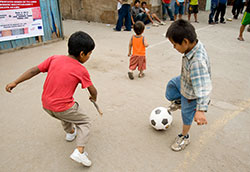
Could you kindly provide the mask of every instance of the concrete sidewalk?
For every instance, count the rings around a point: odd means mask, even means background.
[[[250,33],[245,31],[244,34],[245,42],[237,41],[240,25],[240,19],[225,24],[211,25],[207,24],[209,12],[200,12],[198,16],[200,23],[192,23],[196,28],[199,40],[205,45],[211,61],[212,71],[213,91],[211,96],[212,104],[207,115],[208,125],[201,127],[194,124],[190,132],[191,144],[182,152],[175,153],[169,148],[177,134],[181,131],[182,122],[179,110],[173,114],[173,124],[167,131],[157,132],[149,124],[149,116],[154,107],[170,105],[164,96],[166,84],[171,78],[180,74],[181,60],[182,55],[178,53],[164,36],[171,22],[167,21],[167,25],[158,27],[146,26],[144,35],[151,46],[147,49],[147,64],[146,77],[142,79],[129,80],[127,76],[128,64],[128,42],[134,32],[114,32],[111,26],[104,24],[67,20],[63,22],[66,38],[72,33],[79,30],[87,32],[95,39],[96,47],[91,58],[85,65],[89,71],[94,84],[98,90],[98,103],[104,112],[104,117],[99,117],[86,92],[79,87],[75,94],[75,98],[86,111],[93,121],[91,136],[87,148],[89,156],[93,163],[92,167],[86,168],[81,165],[71,161],[69,157],[75,147],[75,143],[69,143],[64,140],[65,134],[59,121],[52,118],[42,110],[41,100],[42,89],[46,74],[41,74],[32,79],[21,84],[9,95],[4,89],[6,84],[12,81],[27,69],[38,64],[50,56],[56,54],[67,54],[67,40],[43,46],[13,52],[0,55],[0,106],[0,116],[1,120],[0,127],[1,134],[0,151],[0,172],[74,172],[80,171],[97,172],[161,172],[165,171],[188,172],[211,172],[231,171],[247,172],[250,168],[249,138],[250,124],[250,54],[249,50],[250,44]],[[230,6],[227,10],[227,17],[231,17]]]

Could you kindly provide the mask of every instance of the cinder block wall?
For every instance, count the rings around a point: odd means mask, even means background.
[[[67,19],[82,20],[92,21],[106,23],[114,24],[116,23],[118,14],[117,13],[117,1],[115,0],[60,0],[60,7],[63,18]],[[142,0],[147,2],[148,5],[149,3],[151,7],[151,11],[155,13],[160,16],[161,12],[161,0]]]

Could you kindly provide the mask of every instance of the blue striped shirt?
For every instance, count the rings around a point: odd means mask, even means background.
[[[208,107],[209,99],[210,101],[209,94],[212,89],[211,76],[211,72],[209,59],[207,55],[207,53],[203,45],[200,41],[198,41],[194,48],[189,52],[183,56],[182,62],[181,81],[181,94],[186,98],[191,100],[196,99],[197,101],[197,105],[196,110],[207,111]]]

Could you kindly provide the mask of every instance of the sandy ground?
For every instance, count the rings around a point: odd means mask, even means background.
[[[128,42],[133,32],[113,32],[112,27],[104,24],[68,20],[64,22],[64,30],[66,37],[78,30],[82,30],[88,33],[95,39],[96,47],[91,58],[86,64],[93,81],[99,92],[98,103],[104,112],[104,116],[100,118],[93,105],[89,102],[87,93],[79,87],[75,94],[75,98],[86,111],[93,121],[91,136],[87,148],[86,148],[93,163],[92,168],[87,168],[70,160],[69,156],[75,147],[75,143],[69,143],[64,140],[65,134],[61,126],[60,122],[50,117],[42,110],[40,97],[46,74],[41,74],[31,80],[25,82],[17,87],[11,95],[4,91],[5,85],[14,79],[27,69],[38,64],[50,56],[56,54],[67,54],[67,40],[43,46],[21,50],[0,55],[0,106],[0,132],[1,136],[0,147],[0,172],[69,172],[73,171],[104,172],[161,172],[165,171],[188,172],[200,171],[209,172],[219,172],[223,171],[232,172],[246,172],[250,170],[250,154],[249,150],[250,136],[250,116],[250,55],[249,51],[250,43],[250,32],[244,32],[245,42],[240,42],[236,39],[238,35],[241,20],[235,20],[224,25],[220,24],[213,26],[207,25],[208,12],[200,12],[199,17],[200,24],[193,23],[197,31],[198,37],[205,45],[211,60],[212,69],[213,91],[211,96],[212,103],[207,114],[208,125],[201,127],[194,124],[191,130],[191,144],[182,152],[173,152],[170,147],[176,135],[181,131],[182,122],[179,110],[173,114],[173,124],[167,131],[159,132],[154,130],[149,124],[149,115],[155,107],[169,105],[164,96],[166,84],[171,78],[180,74],[181,56],[163,36],[171,22],[167,21],[167,26],[156,27],[147,26],[144,34],[151,46],[147,50],[147,64],[146,77],[142,79],[129,80],[127,76],[128,64]],[[231,17],[229,8],[227,17]]]

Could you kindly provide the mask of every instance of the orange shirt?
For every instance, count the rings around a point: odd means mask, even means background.
[[[144,44],[144,37],[142,36],[138,37],[134,35],[132,38],[133,54],[133,55],[144,56],[145,56],[146,52],[146,48]]]

